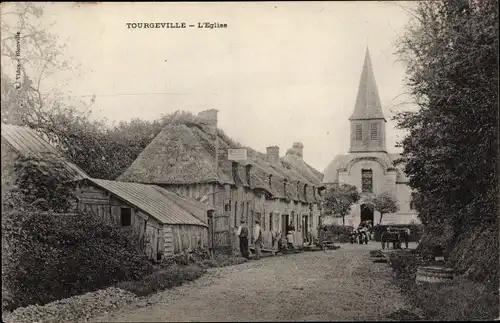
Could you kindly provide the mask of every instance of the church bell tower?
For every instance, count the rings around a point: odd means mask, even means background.
[[[358,90],[357,97],[353,113],[349,119],[351,132],[350,137],[350,153],[367,152],[386,152],[386,120],[384,116],[374,75],[372,65],[368,48],[367,47]]]

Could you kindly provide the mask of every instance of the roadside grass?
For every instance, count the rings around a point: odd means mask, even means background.
[[[187,282],[196,280],[205,274],[208,268],[231,266],[244,263],[248,260],[239,256],[234,256],[222,254],[216,254],[214,259],[207,258],[203,259],[195,257],[187,258],[182,256],[167,260],[156,267],[153,273],[140,280],[130,281],[124,281],[117,284],[118,288],[129,291],[140,297],[150,295],[168,289],[179,286]]]
[[[490,320],[498,317],[499,311],[499,302],[498,287],[488,284],[476,282],[460,277],[456,277],[453,281],[439,284],[416,284],[415,279],[418,266],[425,265],[415,253],[399,253],[394,255],[390,262],[391,268],[399,273],[394,281],[413,308],[421,312],[420,319],[436,321],[446,320],[444,321]],[[390,318],[397,319],[403,321],[412,320],[416,320],[415,316],[407,313],[393,313]]]
[[[173,264],[166,268],[160,268],[153,273],[147,276],[143,280],[121,282],[117,284],[118,288],[129,291],[138,296],[146,296],[181,285],[186,282],[195,280],[203,275],[207,271],[196,264],[182,265]]]

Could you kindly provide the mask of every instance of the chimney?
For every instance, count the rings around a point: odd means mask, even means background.
[[[294,142],[292,146],[293,150],[295,150],[295,154],[301,158],[302,160],[303,156],[303,151],[304,145],[300,142]]]
[[[214,109],[210,109],[208,110],[202,111],[197,114],[198,118],[203,124],[209,128],[212,134],[216,134],[217,128],[217,117],[219,110]]]
[[[252,186],[251,185],[251,172],[252,166],[251,164],[247,164],[245,167],[246,173],[246,178],[248,185]]]
[[[288,181],[285,177],[284,182],[284,195],[286,199],[288,197],[287,190]]]
[[[238,163],[233,161],[232,164],[232,178],[236,185],[236,180],[238,176],[237,174],[238,168]]]
[[[277,146],[270,146],[266,148],[266,152],[267,160],[271,163],[278,163],[279,161],[279,147]]]

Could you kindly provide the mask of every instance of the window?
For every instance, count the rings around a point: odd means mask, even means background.
[[[307,201],[307,184],[305,184],[304,187],[303,192],[304,196],[304,200]]]
[[[362,140],[362,125],[360,124],[356,124],[355,127],[355,140]]]
[[[376,123],[372,123],[371,126],[371,140],[378,140],[379,136],[378,135],[378,124]]]
[[[273,212],[269,213],[269,231],[272,231],[273,229],[273,213],[271,213]]]
[[[231,211],[231,207],[229,203],[227,204],[225,204],[224,209],[226,212],[229,211]]]
[[[365,170],[367,169],[362,169],[362,192],[373,192],[373,173],[371,169]]]
[[[124,226],[131,226],[131,208],[121,208],[121,225]]]

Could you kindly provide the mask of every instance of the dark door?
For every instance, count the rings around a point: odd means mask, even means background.
[[[368,206],[364,204],[362,205],[361,206],[361,222],[366,221],[371,221],[373,225],[374,217],[374,213],[373,208],[368,207]]]
[[[283,236],[284,235],[286,235],[288,230],[289,224],[289,215],[287,214],[282,214],[282,228],[281,228]]]

